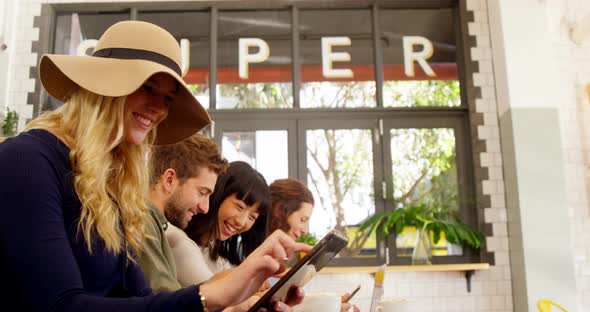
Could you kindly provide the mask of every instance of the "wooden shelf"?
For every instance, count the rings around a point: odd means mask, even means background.
[[[387,272],[447,272],[451,271],[464,272],[466,283],[467,291],[471,292],[471,278],[476,270],[485,270],[489,269],[489,263],[467,263],[465,264],[445,264],[423,265],[397,265],[387,266],[385,270]],[[337,274],[360,273],[373,273],[377,270],[378,266],[365,266],[363,267],[325,267],[318,273],[323,274]]]
[[[466,271],[485,270],[489,269],[489,263],[468,263],[466,264],[444,264],[422,265],[392,265],[386,267],[386,272],[435,272],[458,271]],[[378,266],[360,266],[358,267],[325,267],[318,273],[323,274],[330,274],[361,273],[373,273],[377,270]]]

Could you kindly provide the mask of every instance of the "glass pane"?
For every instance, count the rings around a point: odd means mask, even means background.
[[[129,19],[129,14],[113,13],[92,14],[76,13],[71,13],[67,14],[61,14],[56,17],[56,24],[54,44],[54,53],[59,54],[65,54],[74,55],[78,54],[78,48],[81,54],[91,55],[93,51],[93,47],[86,49],[81,48],[90,40],[98,40],[105,30],[117,22]]]
[[[321,238],[331,229],[335,228],[347,234],[350,239],[349,245],[341,252],[341,256],[376,256],[376,241],[374,236],[368,237],[357,232],[360,225],[368,216],[374,213],[375,209],[373,194],[373,164],[371,130],[367,129],[336,130],[326,129],[306,131],[308,176],[307,180],[315,199],[315,208],[310,223],[310,232]]]
[[[457,166],[456,161],[456,146],[454,130],[447,128],[437,128],[433,129],[390,129],[393,182],[393,197],[396,208],[424,205],[432,210],[434,214],[459,214]],[[406,227],[401,235],[397,235],[396,244],[399,256],[410,256],[416,243],[417,235],[415,227]],[[437,256],[452,255],[461,255],[462,251],[460,247],[447,242],[443,234],[438,243],[433,245],[432,253]]]
[[[205,108],[209,108],[209,57],[210,43],[209,38],[210,20],[210,16],[208,12],[189,12],[155,13],[141,12],[137,15],[139,20],[150,22],[162,27],[170,32],[179,42],[183,51],[183,65],[186,64],[183,70],[183,78],[189,86],[194,95]]]
[[[70,13],[66,14],[58,14],[56,17],[55,36],[54,38],[53,53],[57,54],[78,55],[90,55],[93,53],[95,44],[102,34],[112,25],[120,21],[129,20],[129,14],[119,13],[101,13],[97,14],[75,13]],[[53,110],[63,104],[50,96],[49,95],[46,102],[42,105],[42,111]]]
[[[458,107],[461,105],[460,90],[460,85],[458,80],[418,80],[416,81],[385,81],[383,87],[384,107]]]
[[[292,107],[293,103],[292,91],[291,20],[289,11],[247,11],[242,12],[219,12],[218,49],[218,62],[217,109],[250,108],[287,108]],[[249,39],[250,43],[244,42],[243,62],[248,64],[246,68],[247,77],[239,77],[239,39]],[[264,47],[268,47],[268,55],[264,54]]]
[[[222,137],[222,155],[230,161],[244,161],[250,164],[264,176],[268,184],[272,183],[276,179],[288,178],[288,130],[272,130],[270,131],[245,131],[223,132]]]
[[[375,85],[372,31],[370,10],[310,10],[300,12],[300,44],[301,78],[302,82],[300,91],[301,107],[306,108],[329,107],[335,108],[368,107],[376,107],[375,96],[376,92]],[[337,60],[341,54],[345,60],[347,58],[343,53],[347,53],[351,59],[347,61],[329,61],[333,57]],[[322,52],[322,41],[326,49]],[[345,37],[343,42],[339,37]],[[348,72],[341,71],[348,68]]]
[[[383,72],[384,76],[383,97],[385,107],[420,107],[429,106],[456,107],[461,105],[457,72],[457,59],[455,27],[455,15],[452,9],[421,9],[419,10],[381,10],[379,19],[380,27],[380,37],[384,63]],[[406,58],[410,63],[406,69],[405,64]],[[407,44],[407,51],[404,47],[404,39]]]

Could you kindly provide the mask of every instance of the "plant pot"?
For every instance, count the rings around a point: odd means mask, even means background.
[[[420,228],[417,233],[417,241],[413,251],[411,260],[413,265],[424,265],[428,264],[428,265],[432,264],[432,254],[429,231],[424,228]]]

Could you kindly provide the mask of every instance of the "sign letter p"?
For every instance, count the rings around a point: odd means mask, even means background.
[[[269,56],[269,47],[267,43],[263,40],[258,38],[239,38],[239,77],[242,79],[248,79],[248,64],[253,63],[260,63],[266,60]],[[249,47],[258,47],[258,52],[254,54],[249,54]]]

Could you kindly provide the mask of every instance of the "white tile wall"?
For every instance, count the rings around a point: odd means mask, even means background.
[[[9,88],[7,91],[8,97],[8,101],[7,105],[12,109],[17,111],[20,117],[18,127],[19,131],[23,129],[26,121],[32,117],[33,107],[27,103],[27,93],[34,91],[36,81],[29,78],[30,67],[37,65],[37,55],[31,51],[32,46],[32,42],[38,40],[39,36],[39,29],[33,27],[34,17],[40,15],[41,9],[41,0],[22,0],[16,2],[13,14],[17,14],[14,20],[15,25],[8,25],[9,29],[14,29],[14,40],[9,62],[8,73]]]
[[[495,270],[492,274],[488,272],[478,272],[472,277],[471,292],[467,292],[466,280],[462,272],[386,272],[383,298],[389,298],[393,299],[402,298],[414,300],[416,311],[509,311],[511,306],[511,287],[510,280],[503,277],[502,271]],[[305,287],[305,291],[309,293],[320,292],[331,292],[344,293],[349,291],[360,283],[362,285],[361,290],[351,302],[359,306],[361,311],[369,311],[374,281],[370,274],[355,274],[323,274],[318,276]],[[495,279],[492,275],[500,273]]]
[[[590,253],[590,227],[584,225],[590,224],[590,203],[587,198],[590,191],[590,139],[590,100],[584,89],[590,82],[590,38],[581,46],[574,45],[568,38],[567,29],[555,32],[552,38],[560,77],[570,84],[566,87],[573,88],[572,97],[563,99],[560,108],[561,124],[567,188],[567,205],[571,222],[572,236],[571,244],[574,250],[577,297],[577,312],[590,312],[590,292],[588,288],[590,284]],[[562,12],[564,18],[571,22],[576,22],[590,13],[590,2],[585,0],[570,0],[560,1],[554,0],[549,3]],[[548,25],[556,29],[562,25]]]

